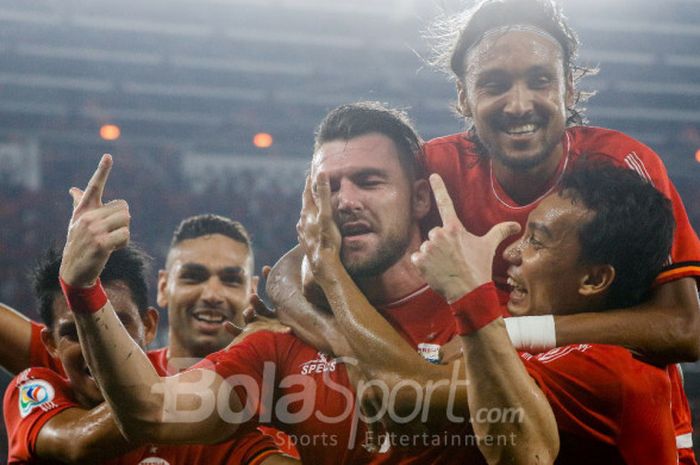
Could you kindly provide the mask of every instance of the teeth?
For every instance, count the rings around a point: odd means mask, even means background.
[[[507,130],[508,135],[509,134],[515,134],[515,135],[528,133],[533,132],[535,131],[537,127],[536,125],[531,123],[532,124],[528,124],[511,128]]]
[[[517,282],[512,278],[508,276],[507,280],[507,284],[513,288],[513,290],[520,292],[526,292],[525,288]]]
[[[222,315],[218,313],[208,312],[199,312],[194,314],[194,318],[200,321],[211,323],[222,323],[226,320]]]

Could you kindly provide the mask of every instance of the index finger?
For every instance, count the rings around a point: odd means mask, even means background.
[[[332,218],[332,210],[330,196],[330,186],[329,179],[326,173],[319,173],[316,178],[315,189],[316,199],[320,215],[325,218]]]
[[[112,158],[110,154],[104,154],[101,159],[94,173],[89,181],[78,206],[79,207],[89,203],[96,203],[101,206],[102,198],[107,179],[112,166]]]
[[[437,174],[431,174],[429,179],[434,196],[436,200],[436,204],[444,226],[448,222],[459,221],[452,201],[448,191],[441,177]]]

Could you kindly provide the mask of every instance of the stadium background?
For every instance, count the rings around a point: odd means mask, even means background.
[[[70,212],[69,185],[84,186],[102,152],[112,152],[116,162],[106,194],[107,198],[123,197],[131,203],[132,237],[154,257],[152,277],[163,263],[172,231],[182,217],[203,212],[220,213],[241,221],[253,234],[258,265],[271,264],[294,243],[303,177],[312,147],[313,129],[330,107],[362,99],[379,100],[408,110],[425,139],[458,131],[463,127],[450,108],[455,94],[453,84],[426,63],[430,43],[420,36],[439,11],[456,12],[465,4],[454,0],[178,0],[43,0],[1,1],[0,6],[0,300],[37,319],[36,307],[25,272],[48,243],[62,244]],[[700,0],[563,0],[563,6],[581,39],[580,62],[601,67],[599,75],[583,80],[582,89],[598,90],[587,106],[591,124],[622,130],[653,147],[662,157],[681,195],[697,232],[700,227],[700,20]],[[685,365],[687,392],[696,410],[700,407],[700,364]],[[252,141],[258,132],[272,135],[272,146],[256,147]],[[118,125],[121,137],[108,142],[109,131],[99,135],[103,125]],[[0,439],[0,459],[7,454],[3,430]],[[0,388],[10,379],[2,373]]]

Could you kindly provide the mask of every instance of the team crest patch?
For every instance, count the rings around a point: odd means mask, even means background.
[[[420,355],[429,362],[437,365],[440,361],[440,353],[439,353],[441,346],[437,344],[423,343],[419,343],[417,347]]]
[[[43,380],[32,380],[19,387],[19,404],[20,414],[22,418],[26,417],[35,407],[45,406],[52,403],[55,393],[51,384]]]
[[[138,465],[170,465],[168,461],[162,458],[156,457],[148,457],[139,462]]]

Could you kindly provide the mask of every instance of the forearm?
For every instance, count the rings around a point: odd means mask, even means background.
[[[0,303],[0,335],[3,341],[0,345],[0,365],[11,373],[16,374],[29,367],[30,359],[31,329],[31,323],[29,319],[16,310],[4,304]]]
[[[281,258],[272,269],[267,280],[266,290],[281,323],[291,327],[299,338],[323,352],[332,353],[338,356],[352,356],[351,350],[348,345],[336,322],[330,315],[325,315],[304,297],[301,273],[301,269],[304,253],[300,246],[296,246]]]
[[[323,289],[338,324],[365,373],[371,378],[378,373],[396,372],[405,374],[414,373],[421,370],[426,362],[420,356],[373,307],[339,262],[334,267],[328,278],[319,283]]]
[[[99,460],[101,462],[123,454],[137,445],[126,440],[119,430],[115,422],[109,405],[105,402],[89,411],[76,408],[66,410],[49,421],[42,428],[37,438],[36,447],[38,456],[44,459],[74,464],[91,463]]]
[[[228,398],[216,398],[222,392],[223,379],[211,369],[192,369],[171,377],[161,378],[146,355],[127,333],[108,302],[104,308],[91,315],[84,314],[76,315],[79,337],[90,368],[113,411],[118,425],[127,439],[158,443],[215,443],[230,437],[237,429],[239,416],[234,415],[228,419],[222,417],[219,412],[240,412],[243,406],[235,392],[231,389]],[[228,401],[228,405],[216,404]]]
[[[96,379],[114,412],[117,422],[128,437],[145,423],[150,424],[157,423],[162,416],[163,404],[163,395],[154,394],[153,386],[161,384],[161,379],[145,354],[128,333],[115,313],[112,304],[108,302],[103,308],[92,314],[84,313],[75,313],[81,345],[92,374]]]
[[[671,363],[696,361],[700,356],[700,306],[698,302],[697,288],[693,278],[685,278],[665,284],[654,290],[649,300],[638,306],[624,309],[615,309],[599,313],[584,313],[555,317],[557,345],[560,346],[577,343],[592,343],[618,345],[623,346],[639,354],[660,365],[665,365]]]
[[[469,410],[471,414],[471,423],[479,440],[479,448],[489,464],[511,463],[516,464],[552,464],[558,452],[559,442],[557,427],[553,412],[545,396],[529,375],[516,351],[510,344],[503,320],[500,318],[468,336],[461,336],[464,346]]]

